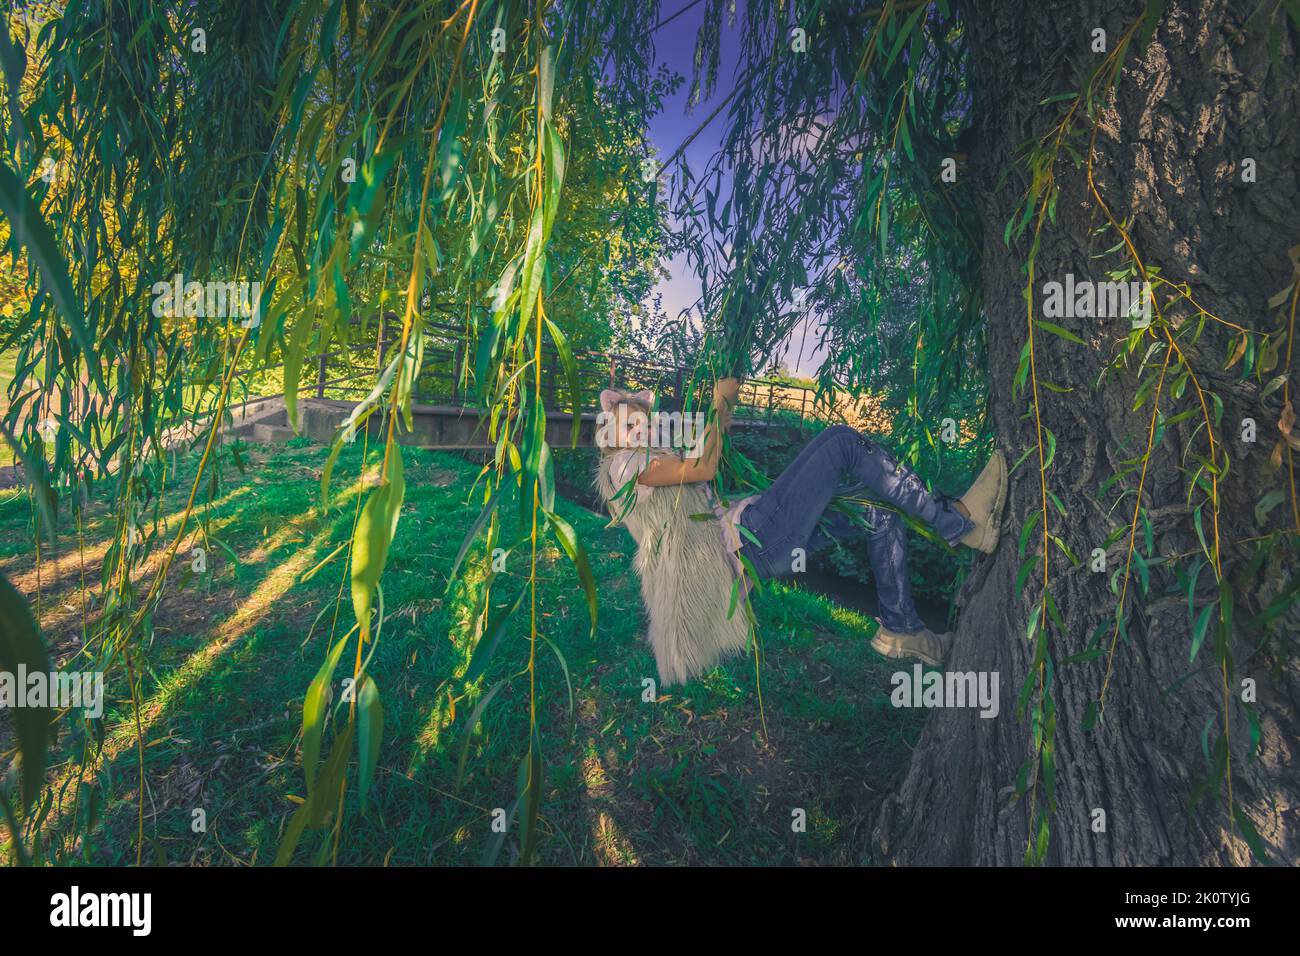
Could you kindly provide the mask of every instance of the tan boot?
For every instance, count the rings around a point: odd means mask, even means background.
[[[961,543],[985,553],[991,553],[996,547],[999,537],[999,526],[1007,491],[1007,470],[1005,458],[999,450],[995,452],[967,492],[959,499],[974,523],[974,528],[961,539]]]
[[[871,641],[871,645],[878,653],[890,658],[916,658],[929,665],[937,666],[945,659],[951,647],[953,639],[951,633],[935,634],[926,627],[914,633],[892,632],[881,623],[876,634]]]

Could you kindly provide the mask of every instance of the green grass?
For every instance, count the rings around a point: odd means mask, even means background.
[[[539,563],[539,629],[563,652],[573,684],[572,714],[563,669],[547,645],[538,645],[539,718],[545,766],[538,862],[551,865],[866,863],[874,811],[907,758],[924,718],[889,706],[889,675],[900,668],[868,648],[873,622],[795,587],[771,586],[754,600],[764,654],[760,669],[765,734],[752,657],[738,658],[687,685],[643,703],[643,679],[654,678],[628,533],[576,505],[561,501],[558,511],[574,525],[591,555],[600,594],[600,625],[594,641],[575,573],[564,555],[548,544]],[[147,859],[204,864],[270,864],[285,823],[305,791],[298,750],[303,693],[325,655],[345,563],[339,556],[306,583],[299,579],[349,537],[355,497],[344,495],[362,472],[361,448],[346,450],[334,474],[337,505],[326,515],[315,509],[324,449],[296,442],[277,450],[246,446],[247,474],[224,465],[222,494],[208,513],[217,539],[210,570],[179,589],[180,573],[155,619],[145,688]],[[447,595],[447,573],[479,506],[466,500],[477,467],[449,453],[407,451],[407,501],[383,583],[386,617],[372,667],[387,716],[372,807],[361,816],[355,797],[355,762],[338,851],[339,864],[473,864],[489,842],[492,810],[510,805],[527,739],[527,678],[516,679],[496,695],[470,742],[463,787],[455,789],[456,761],[472,709],[487,690],[526,665],[527,617],[521,611],[486,675],[472,688],[460,680],[471,650],[465,628],[482,574],[481,559]],[[108,804],[72,859],[116,865],[135,861],[137,759],[131,710],[120,679],[110,682],[109,744],[98,779]],[[46,551],[39,608],[47,641],[62,661],[74,654],[80,629],[74,535],[65,518],[58,549],[69,556],[62,575]],[[0,569],[35,601],[29,513],[24,497],[11,493],[0,501]],[[527,554],[514,556],[492,590],[494,605],[514,597],[527,575]],[[176,514],[196,461],[183,459],[169,480],[164,513]],[[102,502],[85,535],[88,550],[108,540],[114,511]],[[309,830],[295,860],[309,863],[327,836]],[[347,632],[353,616],[345,587],[335,634]],[[806,833],[791,832],[794,810],[806,811]],[[206,814],[207,833],[192,833],[193,810]],[[507,863],[518,850],[513,832],[499,860]],[[87,579],[97,580],[99,558],[90,550]],[[62,766],[73,754],[62,735]],[[0,723],[0,754],[10,746]]]

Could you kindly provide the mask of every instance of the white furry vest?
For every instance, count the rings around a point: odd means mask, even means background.
[[[655,655],[661,686],[685,683],[746,646],[749,632],[742,592],[738,594],[734,611],[728,616],[735,575],[709,495],[701,483],[656,488],[639,501],[626,495],[612,501],[620,489],[613,484],[606,458],[602,458],[597,470],[596,487],[612,516],[625,525],[637,544],[635,563],[649,620],[648,640]],[[706,515],[708,519],[692,519],[692,515]]]

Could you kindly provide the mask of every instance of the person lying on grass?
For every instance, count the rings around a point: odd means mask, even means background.
[[[722,448],[722,435],[729,426],[741,383],[728,377],[715,384],[715,410],[690,454],[683,456],[650,441],[660,430],[651,426],[654,394],[607,389],[601,392],[600,456],[594,483],[614,522],[625,524],[637,544],[635,562],[649,619],[648,637],[664,687],[686,682],[747,645],[748,621],[741,604],[751,577],[780,578],[795,574],[800,558],[838,542],[864,537],[880,604],[879,629],[871,644],[882,655],[940,665],[951,647],[952,635],[932,633],[919,617],[910,592],[903,513],[924,521],[951,545],[961,544],[989,554],[997,544],[1007,482],[1006,458],[996,451],[968,490],[957,500],[928,490],[917,474],[856,430],[846,425],[830,426],[813,438],[765,492],[722,505],[711,490]],[[861,506],[861,522],[830,506],[834,498],[863,495],[882,503]]]

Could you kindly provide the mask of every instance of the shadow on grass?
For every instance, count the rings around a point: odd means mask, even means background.
[[[862,864],[875,808],[905,762],[923,717],[889,706],[889,675],[899,668],[869,650],[872,622],[817,595],[775,584],[755,599],[762,662],[742,656],[683,687],[642,699],[655,663],[645,644],[631,538],[584,509],[561,501],[558,511],[575,526],[591,557],[601,601],[599,630],[593,641],[575,572],[556,547],[544,546],[538,560],[539,628],[567,661],[573,703],[560,659],[543,644],[537,650],[540,738],[545,767],[537,863],[560,864]],[[344,557],[336,557],[306,582],[299,579],[349,538],[354,512],[351,500],[324,516],[314,511],[324,450],[293,446],[256,457],[222,529],[222,538],[241,558],[217,564],[210,592],[194,586],[170,594],[155,620],[154,668],[144,682],[146,860],[208,864],[270,863],[284,825],[305,793],[298,749],[303,695],[329,644],[353,624]],[[516,771],[527,745],[528,683],[514,680],[497,693],[469,741],[463,786],[455,790],[457,761],[471,712],[484,693],[525,666],[528,656],[527,615],[518,614],[488,670],[473,688],[460,679],[471,651],[468,627],[480,566],[447,593],[447,573],[480,505],[466,499],[478,469],[451,454],[408,452],[406,504],[383,582],[386,618],[371,667],[385,708],[385,732],[369,812],[363,816],[350,789],[338,850],[339,864],[475,864],[490,838],[494,811],[514,800]],[[84,860],[108,864],[134,861],[137,812],[135,718],[120,700],[110,714],[101,779],[109,804],[82,849]],[[493,586],[493,603],[512,598],[526,583],[528,555],[516,555]],[[337,467],[333,487],[341,492],[362,475],[361,450],[347,449]],[[309,862],[329,831],[311,831],[295,859]],[[511,833],[498,862],[509,862],[518,851]],[[203,811],[205,832],[194,832],[195,811]]]

